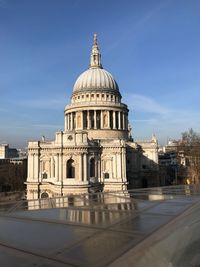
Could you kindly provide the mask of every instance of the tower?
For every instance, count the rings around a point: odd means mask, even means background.
[[[90,63],[89,68],[78,77],[74,85],[71,100],[71,104],[65,107],[65,131],[72,130],[85,130],[88,134],[88,138],[99,139],[113,139],[115,138],[128,139],[128,109],[126,105],[121,102],[121,95],[117,83],[111,74],[102,67],[101,60],[101,56],[97,41],[96,33],[94,35],[94,39],[90,59]]]

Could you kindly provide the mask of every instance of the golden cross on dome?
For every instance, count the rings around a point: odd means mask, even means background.
[[[97,45],[97,35],[98,34],[94,33],[94,42],[93,40],[94,45]]]
[[[90,65],[89,67],[92,68],[102,68],[101,61],[101,56],[97,42],[97,34],[95,33],[94,32],[93,43],[91,54]]]

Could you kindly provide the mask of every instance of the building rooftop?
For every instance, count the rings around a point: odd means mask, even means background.
[[[81,266],[133,266],[139,267],[150,266],[154,267],[167,266],[197,266],[200,261],[199,247],[200,241],[199,227],[200,223],[200,185],[189,185],[185,186],[177,186],[132,190],[125,192],[117,192],[65,196],[57,198],[33,200],[29,201],[23,200],[16,202],[0,202],[0,258],[2,266],[41,266]]]

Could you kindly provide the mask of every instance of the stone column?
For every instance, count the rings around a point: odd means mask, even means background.
[[[78,115],[76,111],[75,113],[75,129],[79,128],[78,127],[78,120],[77,122],[78,118],[77,120]]]
[[[117,152],[115,155],[115,176],[116,174],[115,178],[118,178],[118,170],[117,166],[118,162],[117,159],[118,161]]]
[[[37,158],[37,167],[38,165],[37,170],[37,179],[39,183],[40,180],[41,166],[40,161],[40,157],[38,153]]]
[[[125,119],[126,123],[126,130],[128,130],[128,114],[126,114],[126,121]]]
[[[121,127],[121,112],[119,110],[118,115],[118,128],[120,131]]]
[[[110,130],[110,111],[107,111],[108,119],[108,127]]]
[[[127,180],[126,173],[126,154],[123,148],[122,157],[122,162],[123,170],[122,174],[123,172],[123,177],[122,177],[124,182],[128,181]]]
[[[62,163],[62,154],[59,154],[59,181],[61,182],[62,181],[62,177],[63,173],[62,172],[63,169],[62,166],[63,168]]]
[[[58,182],[59,180],[59,154],[57,154],[56,157],[56,163],[55,170],[56,168],[55,177]]]
[[[122,164],[123,166],[122,155],[122,151],[119,155],[119,166],[120,164],[119,172],[120,170],[119,175],[120,178],[123,182],[123,168]]]
[[[82,164],[83,166],[82,161],[82,154],[80,154],[79,157],[79,181],[82,181],[83,176],[82,178],[83,174],[82,176],[83,173],[82,170],[83,172],[82,168]]]
[[[84,176],[83,179],[86,183],[87,179],[87,155],[85,152],[83,155],[83,170],[84,174],[83,172]]]
[[[116,154],[116,158],[117,164],[116,163],[117,171],[117,178],[123,179],[122,178],[122,170],[121,166],[122,168],[121,163],[122,163],[121,158],[121,154],[119,153]]]
[[[90,121],[89,110],[87,110],[87,129],[90,129]]]
[[[89,111],[87,109],[87,119],[86,117],[87,123],[87,129],[89,129]]]
[[[67,129],[67,115],[65,113],[65,127],[64,128],[66,132]]]
[[[94,129],[97,129],[97,123],[96,110],[94,110]]]
[[[103,129],[103,111],[101,109],[101,129]]]
[[[83,111],[81,111],[81,129],[83,129]]]
[[[62,166],[61,168],[62,163],[61,159],[61,155],[59,153],[58,158],[59,162],[58,167],[59,172],[58,173],[58,180],[60,183],[61,179],[61,174],[62,176],[61,170]]]
[[[126,113],[124,113],[124,129],[126,130],[127,129],[126,124]]]
[[[68,114],[66,114],[67,122],[66,129],[69,130],[69,118]]]
[[[113,129],[116,129],[116,113],[117,112],[113,111]]]
[[[29,177],[30,179],[34,179],[34,155],[33,154],[29,154],[28,158],[29,170],[28,168],[29,173]]]
[[[112,157],[110,163],[111,161],[111,166],[110,179],[113,179],[113,167],[114,169],[113,162],[113,158]]]
[[[30,154],[28,154],[28,177],[30,180],[31,176],[31,161]]]
[[[73,130],[73,113],[72,112],[70,113],[71,119],[71,124],[70,127],[71,125],[70,129]]]
[[[50,162],[50,178],[53,178],[53,174],[52,176],[53,172],[53,159],[51,155]]]
[[[33,180],[35,180],[35,176],[34,178],[35,175],[35,171],[34,160],[34,154],[32,154],[32,176]]]
[[[54,156],[52,156],[51,159],[51,177],[54,178],[55,178],[55,167]]]
[[[113,161],[113,178],[116,178],[116,163],[117,165],[116,161],[116,157],[114,153],[113,159],[112,163]]]
[[[70,122],[71,118],[71,116],[69,112],[68,115],[68,130],[72,129],[71,128],[71,120]]]
[[[40,163],[40,174],[39,181],[43,180],[42,179],[42,175],[43,169],[42,161],[40,161],[39,165]]]
[[[125,130],[125,113],[123,111],[122,116],[122,121],[123,119],[122,123],[123,121],[122,129]]]

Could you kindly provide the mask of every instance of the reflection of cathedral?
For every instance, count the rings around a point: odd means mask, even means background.
[[[104,191],[123,190],[127,188],[127,184],[137,187],[144,185],[155,185],[157,182],[155,177],[147,179],[149,171],[157,171],[157,142],[154,137],[149,141],[138,143],[132,141],[128,123],[128,110],[127,105],[122,103],[118,85],[110,73],[103,69],[101,62],[101,55],[97,43],[96,35],[94,35],[94,41],[92,49],[89,69],[82,73],[75,82],[71,99],[71,103],[65,107],[65,126],[64,131],[56,133],[55,141],[50,142],[45,140],[33,142],[29,142],[28,149],[28,166],[27,189],[27,198],[30,199],[51,196],[65,195],[75,193],[86,193],[92,186],[101,184]]]

